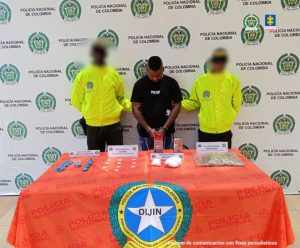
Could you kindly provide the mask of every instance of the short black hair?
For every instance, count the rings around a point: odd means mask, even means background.
[[[163,63],[162,62],[161,58],[158,56],[153,56],[149,58],[148,62],[148,66],[150,70],[155,71],[159,70],[161,67]]]

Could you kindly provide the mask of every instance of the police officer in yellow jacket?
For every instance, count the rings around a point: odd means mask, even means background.
[[[87,127],[86,129],[88,149],[105,151],[106,145],[123,145],[123,139],[122,128],[120,124],[120,116],[123,110],[127,111],[131,111],[131,104],[129,100],[124,97],[124,89],[122,80],[118,72],[105,64],[105,60],[107,53],[106,49],[107,43],[103,40],[98,40],[93,43],[91,50],[91,55],[93,60],[91,65],[79,72],[75,80],[72,92],[71,103],[74,107],[80,111],[86,121]]]
[[[228,55],[225,49],[219,48],[214,51],[210,61],[210,68],[209,72],[200,76],[195,81],[190,96],[189,100],[184,100],[182,103],[182,108],[187,111],[199,109],[199,142],[216,142],[220,141],[224,142],[228,142],[228,147],[231,148],[232,142],[232,135],[231,128],[241,107],[242,99],[241,87],[239,79],[225,70],[228,59]]]

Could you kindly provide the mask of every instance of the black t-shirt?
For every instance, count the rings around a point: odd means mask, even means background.
[[[182,96],[180,88],[176,80],[168,76],[164,75],[162,79],[158,82],[153,82],[146,76],[138,80],[135,84],[132,93],[131,102],[137,102],[142,104],[142,109],[141,109],[143,116],[150,127],[156,129],[163,127],[168,118],[170,113],[172,109],[172,102],[178,103],[182,101]],[[137,128],[140,136],[145,137],[149,137],[145,129],[139,124],[138,124]],[[167,134],[173,133],[175,132],[174,123],[168,128]]]

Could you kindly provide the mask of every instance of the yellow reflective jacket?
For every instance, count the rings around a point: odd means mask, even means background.
[[[95,65],[91,65],[79,72],[74,82],[73,90],[72,91],[71,104],[81,112],[87,123],[87,125],[94,126],[106,126],[120,122],[120,117],[122,110],[131,111],[131,104],[129,100],[124,97],[124,89],[122,80],[118,72],[113,68],[106,66],[100,67]]]
[[[207,133],[223,133],[229,131],[236,118],[237,114],[240,110],[242,101],[242,96],[240,82],[237,77],[225,71],[225,72],[216,74],[209,72],[200,76],[195,81],[190,96],[189,100],[185,100],[182,102],[182,106],[186,111],[190,111],[200,109],[198,116],[199,120],[200,130]]]

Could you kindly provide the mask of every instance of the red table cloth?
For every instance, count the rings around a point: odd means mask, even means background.
[[[69,158],[66,153],[36,181],[21,192],[8,237],[8,242],[18,248],[49,248],[136,247],[206,247],[286,247],[293,242],[294,238],[283,194],[281,187],[236,150],[232,150],[245,162],[245,167],[196,167],[193,156],[195,151],[185,151],[181,168],[151,167],[150,152],[140,152],[138,158],[108,159],[106,154],[93,158],[93,164],[87,172],[82,172],[82,168],[75,168],[72,164],[61,173],[53,170]],[[81,161],[84,166],[89,158],[77,158],[72,161]]]

